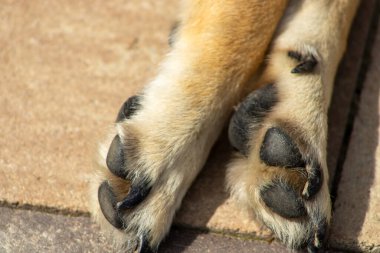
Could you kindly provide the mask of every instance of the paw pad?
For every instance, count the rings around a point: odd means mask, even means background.
[[[302,199],[296,191],[288,184],[278,180],[274,180],[269,186],[265,186],[260,192],[261,198],[268,208],[269,208],[273,211],[281,216],[285,218],[297,218],[305,216],[307,213],[303,203]]]
[[[122,178],[126,178],[127,174],[127,173],[124,167],[125,160],[124,159],[124,155],[123,148],[120,137],[116,135],[113,140],[111,144],[107,155],[106,162],[108,169],[115,175]]]
[[[264,140],[260,149],[260,157],[267,165],[272,166],[283,167],[288,168],[305,167],[305,163],[302,158],[301,154],[298,148],[289,135],[287,134],[281,129],[277,127],[273,127],[268,129],[265,135]]]
[[[120,229],[123,227],[123,223],[121,218],[118,213],[116,208],[117,202],[116,197],[111,187],[107,181],[105,181],[99,186],[98,191],[98,202],[99,200],[101,210],[104,216],[110,224],[111,224],[116,228]]]

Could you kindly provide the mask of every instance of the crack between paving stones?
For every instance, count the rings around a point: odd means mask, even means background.
[[[55,214],[63,215],[73,217],[90,217],[90,213],[85,211],[73,210],[68,208],[64,208],[52,207],[42,205],[22,204],[18,202],[17,202],[0,201],[0,207],[4,207],[12,209],[25,210],[32,211],[36,211],[44,213]]]

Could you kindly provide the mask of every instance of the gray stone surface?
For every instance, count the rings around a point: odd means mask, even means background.
[[[67,252],[74,253],[91,252],[95,253],[99,252],[111,252],[110,245],[107,244],[105,238],[98,234],[99,229],[91,222],[89,217],[72,217],[60,215],[43,213],[36,211],[11,209],[6,207],[0,207],[0,253],[38,253],[42,252],[46,253]]]
[[[75,253],[90,252],[94,253],[101,252],[113,252],[112,247],[99,232],[99,228],[91,222],[90,217],[73,217],[56,214],[52,214],[36,211],[16,209],[4,207],[0,207],[0,253],[15,253],[66,252]],[[182,228],[173,228],[170,234],[163,243],[160,248],[159,253],[178,253],[219,252],[223,253],[236,252],[244,253],[275,252],[291,252],[275,241],[270,243],[263,241],[246,240],[208,233],[204,233],[194,230]]]
[[[159,253],[203,253],[207,252],[214,253],[254,253],[273,253],[292,252],[277,242],[270,243],[263,241],[246,240],[214,234],[201,233],[197,231],[180,228],[173,228],[169,236],[161,246]]]

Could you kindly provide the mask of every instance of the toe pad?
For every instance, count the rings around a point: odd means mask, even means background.
[[[247,97],[239,106],[237,110],[232,117],[230,123],[228,132],[230,143],[244,155],[248,155],[248,144],[253,130],[259,126],[263,120],[266,115],[277,102],[277,92],[276,88],[273,84],[269,84],[257,90],[256,90],[249,95]]]
[[[124,167],[124,158],[123,145],[122,145],[120,137],[116,135],[113,140],[111,144],[107,155],[106,162],[108,169],[115,175],[124,179],[127,175],[126,171]]]
[[[285,218],[298,218],[306,215],[307,213],[301,198],[294,189],[284,182],[277,181],[273,182],[270,186],[267,186],[260,191],[260,195],[266,206],[276,213]]]
[[[102,212],[107,221],[115,227],[119,229],[123,228],[123,223],[117,212],[116,207],[116,203],[117,203],[115,195],[111,187],[108,182],[104,181],[99,187],[98,192],[98,199],[100,206]]]
[[[263,162],[270,166],[282,167],[289,168],[301,167],[305,167],[305,163],[302,158],[302,157],[298,148],[289,135],[284,132],[284,131],[277,127],[273,127],[268,129],[265,135],[260,151],[260,157]]]

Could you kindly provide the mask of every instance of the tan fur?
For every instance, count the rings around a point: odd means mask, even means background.
[[[150,246],[155,248],[169,230],[173,217],[190,185],[202,167],[233,106],[241,99],[249,78],[258,71],[274,32],[287,4],[286,0],[263,1],[257,0],[190,0],[184,1],[180,25],[175,35],[175,44],[162,65],[159,74],[142,92],[142,108],[132,118],[117,124],[102,148],[99,164],[99,173],[92,186],[92,208],[95,218],[111,235],[117,244],[129,243],[134,244],[138,237],[149,231]],[[231,164],[227,180],[233,195],[249,208],[254,208],[260,217],[290,246],[296,246],[302,235],[302,229],[312,229],[307,221],[295,224],[277,216],[265,207],[258,198],[257,191],[276,174],[290,181],[301,191],[306,177],[293,172],[274,170],[258,162],[258,147],[268,126],[290,122],[297,125],[308,142],[305,147],[311,146],[310,152],[316,152],[323,163],[325,179],[327,183],[326,158],[326,132],[327,126],[326,111],[330,100],[334,75],[345,46],[345,41],[358,1],[344,0],[331,1],[325,0],[308,1],[296,1],[292,4],[275,40],[265,72],[260,83],[274,81],[279,87],[280,102],[266,120],[262,129],[252,140],[253,144],[249,157],[237,159]],[[129,190],[129,182],[118,179],[109,173],[104,160],[114,134],[119,134],[128,152],[128,169],[153,181],[153,187],[147,198],[136,207],[122,215],[128,222],[125,233],[118,231],[108,224],[100,211],[97,199],[97,188],[102,181],[108,180],[119,198],[123,198]],[[285,55],[289,49],[302,51],[315,50],[320,59],[317,74],[296,77],[289,72],[296,64]],[[311,214],[330,217],[330,205],[327,184],[324,183],[322,191],[307,207]],[[325,25],[321,25],[320,19],[328,19]],[[296,11],[292,11],[297,3],[301,6]],[[285,232],[285,225],[291,229]]]

